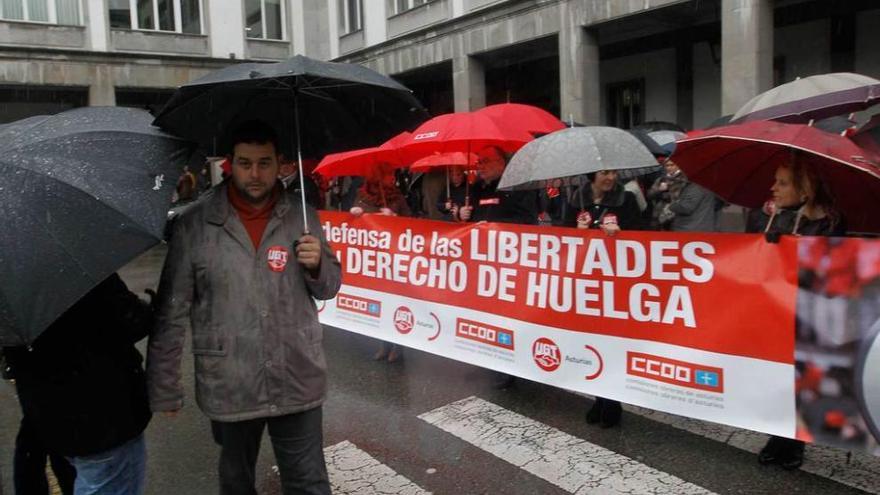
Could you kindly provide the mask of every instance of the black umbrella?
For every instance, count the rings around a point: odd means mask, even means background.
[[[427,113],[409,90],[392,79],[360,65],[316,61],[301,55],[281,62],[268,64],[250,63],[229,66],[181,87],[157,117],[155,123],[166,130],[197,142],[214,154],[230,152],[223,147],[226,135],[240,123],[252,120],[261,120],[282,130],[281,153],[297,157],[302,177],[301,156],[317,158],[333,152],[376,146],[404,130],[411,130],[428,117]]]
[[[709,125],[704,128],[706,129],[710,129],[725,126],[729,124],[733,118],[733,114],[723,115],[718,117],[712,121]]]
[[[647,131],[640,129],[632,129],[627,131],[634,136],[656,157],[665,157],[671,153],[658,143],[654,138],[649,135]]]
[[[39,116],[0,126],[0,224],[4,233],[0,238],[0,346],[29,344],[50,324],[89,290],[132,259],[160,241],[172,194],[190,149],[186,142],[166,134],[151,125],[152,117],[144,110],[117,107],[92,107],[73,110],[53,116]]]
[[[686,130],[676,123],[665,121],[648,121],[634,126],[634,129],[639,129],[647,132],[651,132],[663,130],[682,132]]]

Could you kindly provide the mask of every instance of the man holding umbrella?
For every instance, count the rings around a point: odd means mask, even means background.
[[[284,493],[330,493],[323,453],[321,405],[326,393],[326,365],[321,343],[322,335],[314,299],[331,299],[340,287],[340,265],[321,236],[317,213],[310,207],[306,207],[307,226],[299,203],[282,193],[277,180],[279,168],[276,136],[271,128],[260,122],[245,122],[232,133],[231,179],[215,190],[213,196],[184,214],[175,227],[160,284],[160,306],[157,325],[150,338],[147,374],[152,411],[174,414],[184,405],[180,378],[180,361],[187,326],[191,327],[196,374],[196,399],[203,412],[211,419],[214,439],[221,447],[219,467],[221,494],[254,493],[255,467],[263,430],[268,427],[279,469]]]

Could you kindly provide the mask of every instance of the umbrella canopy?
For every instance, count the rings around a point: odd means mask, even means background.
[[[383,163],[396,167],[401,167],[407,164],[402,159],[398,148],[401,143],[406,142],[411,138],[411,134],[405,131],[377,147],[330,154],[324,157],[315,169],[314,172],[325,177],[352,176],[365,176],[369,175],[370,170]]]
[[[410,167],[410,171],[414,173],[420,173],[427,172],[436,167],[459,166],[468,169],[472,169],[476,167],[476,163],[479,158],[475,153],[451,152],[449,153],[438,153],[427,156],[414,162]]]
[[[669,156],[674,153],[676,146],[676,141],[687,136],[687,133],[676,131],[660,130],[651,132],[648,135],[664,150],[665,154],[664,156]]]
[[[211,73],[179,88],[156,118],[155,124],[175,134],[195,141],[215,155],[226,153],[221,140],[241,122],[260,119],[286,132],[280,132],[282,152],[293,157],[298,149],[305,156],[318,157],[334,152],[375,146],[427,119],[427,113],[409,90],[392,79],[360,65],[317,61],[303,56],[296,56],[287,60],[271,64],[251,63],[233,65]],[[297,127],[298,116],[303,125]],[[302,147],[296,146],[298,137]]]
[[[686,133],[678,131],[661,130],[659,131],[655,131],[648,133],[648,136],[652,138],[656,143],[662,147],[666,147],[668,145],[673,144],[678,140],[687,136]]]
[[[551,185],[554,180],[559,179],[568,184],[578,184],[582,182],[581,178],[586,174],[603,170],[616,170],[623,176],[633,176],[651,172],[659,169],[656,159],[638,139],[628,132],[616,128],[599,126],[568,128],[539,138],[529,143],[513,156],[500,181],[498,188],[506,190],[539,189]]]
[[[477,152],[488,146],[495,146],[506,152],[514,152],[535,137],[522,130],[499,127],[493,119],[483,114],[472,112],[461,112],[440,115],[425,122],[412,132],[412,136],[401,145],[401,152],[405,160],[412,162],[434,153],[461,152]]]
[[[858,146],[847,137],[823,131],[810,126],[769,121],[757,121],[746,124],[728,126],[702,132],[679,141],[672,158],[691,180],[714,192],[729,202],[752,208],[761,207],[770,195],[776,169],[782,164],[789,163],[794,152],[813,169],[832,195],[837,209],[842,213],[850,230],[866,232],[880,232],[880,218],[871,206],[880,203],[880,157]]]
[[[151,126],[152,117],[145,110],[117,107],[89,107],[69,111],[53,116],[35,117],[0,126],[0,223],[5,233],[0,239],[0,346],[29,344],[58,317],[97,284],[135,257],[161,240],[171,198],[179,175],[189,156],[190,145]]]
[[[813,120],[860,111],[880,102],[880,80],[854,73],[828,73],[799,79],[776,87],[753,98],[737,111],[733,116],[732,123],[743,123],[758,120],[773,120],[792,123],[806,123]]]
[[[522,131],[533,134],[546,134],[563,129],[567,127],[562,121],[543,109],[530,105],[514,103],[505,103],[486,106],[476,112],[488,116],[500,126]]]
[[[717,117],[705,128],[710,129],[725,126],[730,124],[733,118],[733,114],[728,114]]]
[[[656,157],[664,157],[670,154],[664,147],[650,136],[648,132],[640,129],[630,129],[628,132],[638,139],[649,151],[653,155]]]
[[[853,141],[861,146],[870,150],[876,153],[880,153],[880,114],[879,114],[872,117],[872,119],[859,129],[857,133],[852,137]]]
[[[638,129],[643,130],[648,132],[652,132],[662,130],[668,130],[682,132],[686,130],[676,123],[665,121],[648,121],[634,126],[634,129]]]

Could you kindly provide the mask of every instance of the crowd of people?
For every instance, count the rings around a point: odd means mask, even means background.
[[[405,170],[379,164],[365,177],[301,180],[293,163],[279,155],[276,135],[266,124],[248,123],[232,135],[226,180],[175,223],[156,301],[140,301],[115,274],[95,288],[29,347],[4,351],[25,414],[16,446],[15,481],[18,493],[45,493],[44,467],[48,456],[64,493],[142,493],[146,461],[143,434],[153,412],[173,417],[183,404],[180,364],[185,328],[191,327],[196,368],[196,400],[211,422],[212,436],[221,449],[219,473],[222,493],[253,493],[255,464],[262,433],[267,427],[276,454],[285,493],[330,493],[322,452],[321,407],[326,389],[326,369],[314,299],[332,299],[340,285],[340,267],[319,230],[306,233],[299,191],[305,187],[309,224],[319,226],[315,209],[324,208],[366,214],[408,216],[455,222],[493,222],[595,229],[610,237],[627,230],[717,232],[723,201],[685,176],[668,153],[656,156],[660,171],[631,178],[611,169],[595,171],[575,181],[557,182],[541,190],[505,191],[497,188],[510,156],[495,146],[478,150],[474,167],[450,166],[414,176]],[[792,154],[791,161],[778,168],[768,204],[749,213],[745,231],[765,234],[770,243],[783,234],[838,236],[846,234],[846,222],[814,171]],[[794,469],[803,461],[804,442],[774,436],[759,455],[759,461]],[[619,401],[598,397],[585,415],[586,422],[608,428],[620,424],[623,410]],[[880,299],[880,263],[875,260],[857,263],[864,289]],[[177,186],[180,200],[193,200],[200,189],[196,175],[187,170]],[[820,317],[835,322],[835,281],[823,278],[826,311]],[[374,358],[392,363],[403,359],[402,347],[381,342]],[[816,338],[820,318],[818,308],[813,318],[800,324],[799,331]],[[147,367],[133,344],[150,333]],[[516,381],[509,375],[496,374],[497,387],[508,388]],[[864,319],[876,319],[879,306],[865,310]],[[821,255],[815,269],[833,272]],[[254,255],[268,252],[266,263],[254,265]],[[802,287],[818,284],[817,278],[804,276]],[[814,241],[817,252],[830,244]]]

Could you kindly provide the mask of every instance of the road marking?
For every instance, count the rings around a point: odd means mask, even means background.
[[[348,441],[344,441],[324,449],[332,493],[337,494],[380,495],[410,495],[431,494],[411,481],[380,462]]]
[[[419,418],[507,462],[572,493],[578,494],[613,493],[687,494],[712,494],[703,488],[571,435],[476,397],[470,397],[422,414]]]
[[[865,452],[851,452],[827,446],[810,444],[806,447],[804,461],[801,470],[874,494],[880,494],[880,458]],[[623,405],[626,411],[670,426],[756,454],[763,448],[769,436],[761,433],[684,417],[630,405]]]

